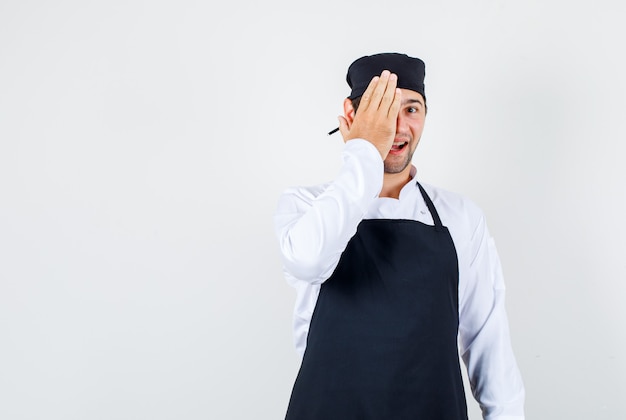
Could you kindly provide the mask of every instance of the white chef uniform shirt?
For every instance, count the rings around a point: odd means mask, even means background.
[[[303,356],[311,316],[315,307],[321,284],[331,276],[349,240],[356,232],[359,222],[363,219],[409,219],[433,225],[433,220],[414,179],[403,187],[398,199],[378,197],[383,183],[383,162],[377,149],[366,140],[355,139],[347,142],[342,155],[343,163],[335,180],[320,186],[288,188],[280,198],[275,216],[275,226],[282,256],[284,274],[287,281],[297,291],[293,323],[296,351]],[[459,195],[426,184],[422,184],[432,201],[444,226],[448,227],[457,252],[459,271],[459,350],[467,369],[473,394],[480,405],[486,420],[524,420],[524,385],[511,347],[508,324],[504,303],[505,289],[499,258],[493,240],[488,231],[482,211],[471,201]],[[412,166],[410,176],[415,177],[416,170]]]

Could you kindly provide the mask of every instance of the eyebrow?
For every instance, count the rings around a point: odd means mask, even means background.
[[[423,102],[421,100],[417,99],[416,99],[410,98],[412,99],[407,99],[402,101],[402,105],[412,104],[417,103],[423,106],[424,106]]]

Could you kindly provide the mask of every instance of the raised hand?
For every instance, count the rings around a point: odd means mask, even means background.
[[[384,161],[393,143],[396,131],[396,124],[401,102],[401,90],[397,88],[397,76],[385,69],[380,75],[373,78],[362,96],[358,109],[352,120],[339,116],[339,129],[345,141],[357,138],[365,139],[373,144],[379,151]]]

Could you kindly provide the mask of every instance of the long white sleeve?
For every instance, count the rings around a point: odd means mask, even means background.
[[[482,214],[468,244],[468,252],[463,254],[460,270],[463,276],[460,280],[459,329],[460,352],[467,369],[473,394],[482,409],[484,420],[523,420],[525,395],[522,379],[512,350],[507,316],[505,309],[505,289],[502,271],[495,244],[488,231]]]
[[[342,155],[343,164],[336,179],[330,183],[311,190],[289,189],[280,197],[274,220],[285,272],[296,278],[314,284],[320,284],[330,276],[349,240],[356,232],[357,227],[371,204],[377,197],[382,187],[383,175],[383,163],[377,150],[371,143],[360,139],[347,141]]]

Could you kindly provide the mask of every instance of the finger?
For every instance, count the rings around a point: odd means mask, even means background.
[[[365,111],[369,106],[372,95],[372,94],[378,83],[380,78],[379,76],[374,76],[370,82],[365,92],[362,94],[361,99],[359,106],[359,108],[363,111]]]
[[[384,111],[388,111],[394,100],[397,84],[397,75],[392,73],[390,75],[386,85],[384,93],[380,103],[380,107]]]
[[[374,110],[379,108],[387,86],[390,74],[389,70],[383,70],[380,76],[380,79],[375,87],[370,100],[370,105]]]
[[[389,108],[388,117],[388,118],[392,118],[395,120],[397,117],[400,110],[402,98],[402,92],[400,88],[395,88],[393,100]]]

